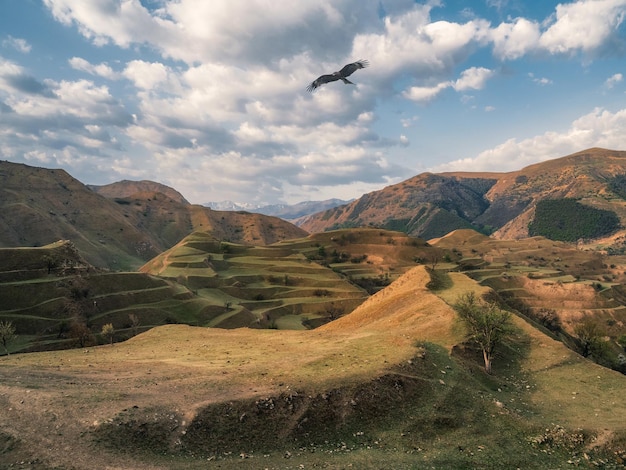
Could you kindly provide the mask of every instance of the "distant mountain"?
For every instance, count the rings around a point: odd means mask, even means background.
[[[286,204],[264,205],[256,205],[241,203],[236,203],[231,201],[211,202],[202,204],[215,210],[246,211],[279,217],[286,220],[294,220],[307,215],[326,210],[348,203],[348,201],[337,199],[330,199],[322,201],[306,201],[291,205]]]
[[[244,203],[239,203],[228,200],[213,202],[208,202],[201,204],[204,206],[210,208],[214,210],[229,211],[247,211],[251,212],[256,210],[263,206]]]
[[[529,166],[518,171],[503,173],[483,173],[461,172],[436,174],[424,173],[392,186],[367,194],[352,202],[326,211],[303,217],[293,222],[311,233],[334,229],[361,226],[375,226],[399,231],[427,239],[440,237],[456,229],[472,228],[502,239],[524,238],[530,235],[540,235],[560,239],[554,233],[529,232],[533,227],[568,226],[580,227],[580,238],[603,238],[616,249],[623,250],[626,237],[626,169],[626,152],[593,148],[564,157]],[[591,229],[596,216],[608,213],[615,214],[620,226],[609,225],[606,231]],[[536,213],[537,204],[544,200],[556,200],[556,215],[546,216],[546,212]],[[540,217],[553,217],[550,223],[532,224]],[[568,200],[573,200],[580,205],[573,204]]]
[[[274,216],[287,220],[294,220],[307,215],[326,210],[348,203],[348,201],[337,199],[328,199],[330,200],[318,201],[306,201],[291,205],[267,205],[254,210],[256,212]]]
[[[244,244],[261,245],[308,235],[305,231],[279,218],[257,214],[215,211],[199,205],[191,205],[175,191],[162,185],[151,186],[144,183],[113,185],[113,198],[104,197],[72,177],[64,170],[40,168],[0,161],[0,247],[41,246],[61,240],[70,240],[92,265],[117,270],[135,269],[194,231],[208,232],[218,239]],[[127,197],[120,197],[129,186],[139,191]],[[160,191],[147,191],[151,187]]]
[[[143,193],[161,193],[170,198],[182,204],[189,204],[182,194],[172,188],[156,182],[145,180],[138,181],[122,180],[123,181],[113,183],[106,185],[87,185],[88,188],[97,193],[108,198],[121,198],[130,197],[136,194]]]

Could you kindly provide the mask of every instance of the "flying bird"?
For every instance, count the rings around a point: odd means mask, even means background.
[[[307,91],[312,92],[324,84],[335,81],[342,80],[346,84],[355,84],[346,78],[359,69],[367,67],[370,63],[366,60],[357,60],[359,61],[345,65],[340,71],[329,74],[322,75],[315,80],[307,87]]]

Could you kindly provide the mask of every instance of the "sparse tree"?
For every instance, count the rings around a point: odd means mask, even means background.
[[[504,339],[512,334],[512,327],[510,319],[510,313],[499,308],[496,303],[480,301],[473,291],[459,296],[454,306],[462,321],[467,327],[469,331],[469,338],[478,344],[482,351],[485,366],[485,370],[488,374],[492,374],[492,363],[496,349],[502,343]]]
[[[84,347],[94,343],[94,336],[90,329],[82,318],[76,316],[72,322],[69,333],[70,337],[75,339],[78,347]]]
[[[101,334],[106,338],[107,338],[111,345],[113,344],[113,340],[115,332],[115,330],[112,324],[113,323],[107,323],[102,326]]]
[[[431,266],[431,270],[435,270],[437,266],[440,261],[440,254],[436,251],[432,251],[427,257],[429,262]]]
[[[10,355],[8,348],[9,344],[16,338],[15,329],[14,325],[9,321],[2,321],[0,324],[0,340],[8,357],[9,353]]]
[[[581,349],[581,353],[584,357],[588,357],[593,354],[595,349],[600,350],[600,344],[603,340],[604,333],[598,322],[590,318],[586,318],[574,326],[574,331],[580,342]]]
[[[336,305],[335,302],[332,302],[326,306],[325,311],[327,318],[331,321],[333,321],[337,319],[344,314],[344,309]]]

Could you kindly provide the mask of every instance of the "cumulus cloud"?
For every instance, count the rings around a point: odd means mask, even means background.
[[[608,38],[615,34],[618,28],[624,20],[626,0],[589,0],[557,5],[555,14],[549,22],[549,27],[542,35],[539,42],[540,46],[552,53],[567,53],[579,51],[588,52],[595,50],[606,44]]]
[[[575,120],[565,132],[548,131],[543,134],[526,139],[509,139],[495,147],[484,151],[474,158],[465,158],[434,167],[431,171],[514,171],[536,162],[543,161],[577,152],[584,148],[597,147],[616,149],[626,148],[626,109],[615,112],[600,108],[596,108],[591,112]]]
[[[536,49],[539,43],[541,35],[539,25],[536,21],[532,21],[524,18],[518,18],[510,23],[502,23],[489,32],[489,36],[494,45],[494,52],[496,56],[502,59],[512,60],[517,59]]]
[[[623,81],[623,76],[621,73],[617,73],[609,77],[605,82],[605,87],[609,89],[613,88],[615,85]]]
[[[28,141],[27,158],[60,162],[74,160],[86,167],[91,156],[95,167],[111,178],[131,176],[157,178],[187,192],[190,199],[212,192],[252,200],[284,197],[287,192],[302,188],[321,193],[325,187],[368,188],[411,174],[411,170],[393,163],[389,155],[410,146],[418,118],[411,111],[393,118],[396,128],[381,126],[381,103],[394,102],[400,108],[454,96],[487,112],[496,109],[472,90],[484,90],[501,70],[497,63],[513,62],[529,56],[606,53],[624,19],[626,0],[585,0],[559,5],[548,19],[516,17],[495,23],[466,11],[461,21],[433,20],[441,1],[386,0],[378,3],[359,0],[298,1],[286,8],[282,2],[215,0],[161,0],[153,3],[136,0],[42,0],[52,17],[103,50],[123,51],[121,62],[93,61],[77,56],[66,59],[78,77],[62,80],[36,76],[28,70],[0,58],[0,121],[5,127],[4,154],[18,155]],[[361,57],[373,65],[353,75],[356,86],[332,83],[312,95],[303,91],[307,82]],[[534,157],[549,146],[549,136],[564,142],[566,137],[549,134],[526,141],[509,140],[488,156],[505,163],[516,149]],[[28,53],[29,43],[8,37],[2,44]],[[584,142],[581,121],[567,137],[578,143]],[[481,53],[486,65],[468,67],[467,60]],[[506,0],[489,0],[489,5],[501,11],[507,7]],[[604,84],[607,89],[622,80],[617,73]],[[550,79],[529,76],[539,84],[551,84]],[[131,97],[123,103],[113,89]],[[479,164],[488,158],[485,152],[472,163]],[[609,131],[594,134],[600,141]],[[22,144],[12,135],[21,131]]]
[[[133,120],[121,103],[112,96],[107,88],[86,80],[70,81],[58,81],[48,80],[41,82],[28,75],[24,69],[8,61],[0,62],[0,95],[7,94],[5,108],[8,112],[0,112],[0,139],[3,143],[1,151],[5,156],[48,163],[57,166],[65,164],[86,162],[89,157],[106,158],[108,152],[118,152],[123,147],[115,134],[129,125]]]
[[[491,70],[483,67],[473,67],[462,72],[460,78],[455,81],[451,86],[457,91],[464,91],[472,89],[477,90],[483,89],[488,79],[492,77],[495,73]]]
[[[482,67],[472,67],[463,71],[458,79],[454,81],[448,81],[439,83],[433,86],[414,86],[405,91],[403,95],[408,99],[419,102],[426,102],[432,100],[443,91],[448,88],[453,88],[456,92],[461,92],[469,90],[478,90],[483,89],[488,79],[495,75],[492,70]]]

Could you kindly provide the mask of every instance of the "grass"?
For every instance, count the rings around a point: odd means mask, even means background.
[[[225,244],[210,240],[206,234],[192,234],[177,245],[145,265],[142,270],[165,278],[174,279],[186,285],[201,297],[222,307],[227,301],[231,308],[223,311],[208,324],[220,327],[245,326],[300,329],[308,327],[310,315],[320,318],[332,304],[348,313],[367,298],[367,293],[350,282],[351,277],[377,277],[385,272],[391,282],[415,264],[415,259],[427,248],[424,244],[399,233],[369,229],[330,232],[260,247],[240,245],[232,243]],[[367,259],[367,252],[375,255],[375,261],[358,264],[350,262],[351,258]],[[343,263],[329,263],[342,252]],[[329,294],[321,297],[314,293],[323,287]],[[241,315],[243,306],[252,315]],[[326,255],[319,257],[321,246]],[[288,315],[288,321],[279,319]]]
[[[3,359],[3,391],[9,399],[25,396],[20,382],[41,385],[29,393],[30,404],[47,397],[46,412],[64,408],[77,396],[95,396],[78,419],[63,417],[64,435],[52,440],[72,439],[75,460],[82,451],[96,467],[102,455],[117,456],[128,466],[160,465],[169,468],[350,468],[551,468],[572,468],[567,461],[601,463],[612,457],[626,431],[625,377],[588,362],[516,317],[516,335],[502,348],[494,364],[495,376],[483,374],[479,357],[463,342],[464,332],[449,305],[462,292],[487,289],[461,273],[449,273],[448,285],[434,294],[425,287],[431,276],[420,266],[369,299],[349,315],[311,331],[194,328],[180,324],[157,327],[120,344],[89,349],[18,355]],[[611,444],[607,449],[594,447],[594,442]],[[99,422],[87,431],[84,423]]]

